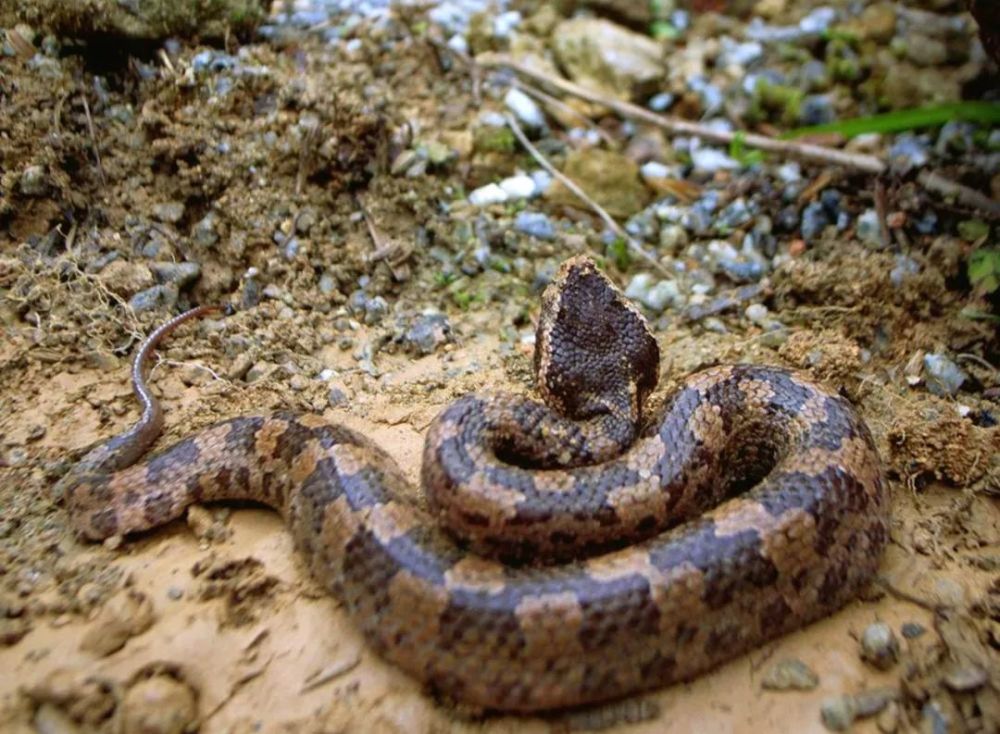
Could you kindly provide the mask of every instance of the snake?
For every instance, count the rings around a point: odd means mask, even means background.
[[[832,614],[856,598],[876,574],[891,522],[887,482],[871,432],[847,399],[795,370],[754,364],[717,364],[683,377],[655,411],[645,405],[659,382],[660,349],[643,316],[589,257],[579,254],[565,261],[543,293],[533,349],[539,401],[512,392],[474,391],[442,409],[425,436],[421,470],[422,496],[383,448],[361,434],[313,413],[288,411],[235,417],[215,423],[142,460],[162,429],[162,413],[145,380],[146,365],[157,343],[181,323],[210,311],[203,306],[181,314],[153,331],[135,355],[131,380],[144,412],[133,428],[86,453],[60,481],[72,528],[92,541],[146,531],[181,516],[192,503],[250,499],[280,512],[312,576],[340,602],[375,653],[410,674],[433,696],[490,711],[525,713],[594,704],[686,681],[767,642]]]

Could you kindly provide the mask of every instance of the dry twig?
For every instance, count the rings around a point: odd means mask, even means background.
[[[106,185],[107,181],[104,173],[92,117],[88,102],[85,93],[81,93],[81,99],[83,104],[89,133],[99,175],[102,185]]]
[[[689,135],[715,144],[729,145],[738,139],[744,145],[764,151],[819,164],[836,165],[875,175],[884,174],[888,169],[887,164],[877,156],[849,152],[808,143],[776,139],[755,133],[731,132],[714,129],[696,122],[660,115],[637,105],[607,96],[588,88],[534,69],[503,55],[483,55],[473,62],[485,68],[506,69],[563,92],[608,108],[622,116],[656,126],[674,135]],[[953,181],[931,171],[922,171],[916,179],[926,189],[947,198],[953,198],[965,206],[978,210],[991,218],[1000,219],[1000,204],[980,192]]]
[[[529,140],[512,115],[506,113],[505,118],[508,125],[521,144],[540,165],[597,214],[597,215],[613,233],[624,240],[631,251],[663,276],[669,278],[674,276],[657,261],[655,257],[645,251],[638,242],[630,235],[595,201],[577,184],[553,166]]]

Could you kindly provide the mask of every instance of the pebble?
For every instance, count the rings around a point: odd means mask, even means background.
[[[769,690],[813,690],[819,683],[819,677],[809,666],[799,659],[792,658],[783,660],[774,665],[766,672],[762,681],[762,688]]]
[[[29,165],[22,171],[19,181],[19,187],[22,195],[35,197],[44,195],[48,188],[47,178],[44,167],[39,165]]]
[[[274,374],[278,370],[278,365],[265,361],[259,361],[247,370],[244,378],[247,383],[254,383],[267,378]]]
[[[929,145],[923,138],[919,138],[911,134],[902,134],[896,138],[895,142],[890,146],[888,153],[888,160],[893,167],[903,172],[924,166],[930,161]]]
[[[932,353],[924,356],[923,360],[926,386],[931,393],[943,397],[955,395],[969,376],[954,362],[944,355],[937,353]]]
[[[799,114],[800,122],[804,125],[820,125],[832,122],[836,119],[836,113],[833,107],[832,101],[828,95],[808,95],[802,101]]]
[[[884,710],[888,704],[898,697],[899,694],[897,690],[890,688],[883,688],[860,692],[853,696],[856,710],[856,716],[859,718],[868,718],[877,714]]]
[[[653,275],[646,273],[640,273],[632,278],[625,292],[626,297],[639,301],[653,312],[661,312],[669,305],[677,303],[681,296],[679,288],[676,281],[668,280],[655,281]]]
[[[681,226],[677,224],[666,224],[660,229],[659,238],[659,244],[660,248],[670,254],[674,254],[688,243],[688,236],[686,230]]]
[[[418,316],[403,337],[403,342],[408,351],[419,355],[428,355],[434,352],[438,346],[447,342],[451,332],[451,326],[446,316],[440,313],[428,313]]]
[[[824,230],[828,226],[833,223],[825,206],[818,200],[807,205],[802,212],[801,225],[801,233],[802,237],[807,243],[816,239]]]
[[[886,623],[878,622],[870,625],[863,631],[861,639],[861,658],[878,670],[887,670],[895,664],[899,655],[899,643],[892,628]]]
[[[722,36],[721,41],[721,51],[717,60],[716,65],[722,68],[730,66],[736,66],[745,68],[750,66],[762,58],[764,52],[762,44],[756,41],[751,41],[740,43],[727,36]]]
[[[511,88],[504,97],[504,104],[523,125],[531,129],[540,129],[544,127],[546,122],[544,113],[535,101],[521,90],[516,88]]]
[[[921,624],[913,622],[907,622],[902,625],[901,630],[902,636],[906,639],[915,639],[925,634],[926,630]]]
[[[941,702],[931,699],[925,703],[921,710],[922,718],[919,729],[922,734],[949,734],[954,731],[956,731],[952,717],[950,713]]]
[[[655,112],[663,112],[670,108],[674,102],[675,98],[674,95],[667,92],[661,92],[650,98],[648,102],[648,107]]]
[[[134,684],[125,695],[120,708],[122,734],[180,734],[192,728],[197,716],[197,707],[195,694],[187,684],[165,675],[157,675]]]
[[[163,202],[153,205],[152,210],[153,216],[160,221],[165,223],[174,224],[178,223],[184,216],[185,207],[183,203],[179,202]]]
[[[525,173],[503,179],[498,186],[503,192],[507,200],[519,200],[529,198],[536,194],[536,188],[534,179]]]
[[[508,198],[507,192],[495,183],[491,183],[471,191],[468,197],[469,202],[474,206],[483,207],[495,204],[506,202]]]
[[[875,209],[867,209],[857,218],[856,233],[863,244],[878,249],[884,246],[878,214]]]
[[[714,173],[721,170],[737,170],[741,167],[740,163],[723,152],[713,148],[700,147],[690,152],[695,173],[696,172],[705,173]]]
[[[339,386],[335,386],[330,388],[327,395],[327,399],[329,406],[335,408],[344,405],[350,400],[350,396],[344,388]]]
[[[757,325],[763,325],[768,318],[769,310],[764,304],[752,304],[746,308],[745,313],[746,318]]]
[[[194,225],[192,232],[192,236],[196,244],[206,248],[214,246],[219,241],[219,235],[217,230],[218,224],[218,217],[214,212],[210,212]]]
[[[166,283],[153,286],[138,293],[129,300],[129,307],[136,313],[141,313],[159,309],[170,310],[176,305],[179,295],[177,286],[172,283]]]
[[[802,177],[800,164],[796,161],[792,161],[784,164],[777,168],[776,173],[779,179],[786,183],[792,183],[800,181]]]
[[[179,263],[169,262],[153,262],[148,266],[156,278],[161,283],[174,283],[179,288],[183,288],[198,279],[201,274],[201,266],[195,262],[183,262]]]
[[[822,722],[827,729],[837,732],[846,731],[856,718],[856,708],[853,696],[843,695],[825,699],[822,703],[820,712]]]
[[[961,665],[955,664],[947,669],[943,677],[943,681],[946,687],[955,692],[967,692],[977,690],[987,683],[989,679],[988,672],[983,668],[974,664]]]
[[[753,217],[752,213],[745,200],[741,197],[734,200],[720,212],[716,221],[716,228],[722,228],[726,231],[739,227],[751,221]]]
[[[554,240],[556,232],[551,220],[546,214],[538,212],[521,211],[516,216],[514,222],[514,229],[522,233],[543,240]]]

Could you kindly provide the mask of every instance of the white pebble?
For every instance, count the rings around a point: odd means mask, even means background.
[[[768,313],[768,308],[762,304],[752,304],[746,308],[745,313],[746,317],[752,322],[761,325],[767,319]]]
[[[471,204],[482,207],[505,202],[509,199],[507,192],[495,183],[490,183],[471,192],[468,198]]]
[[[531,128],[540,128],[544,126],[545,122],[544,114],[534,100],[522,91],[512,87],[507,93],[504,99],[504,103],[518,119],[524,125]]]
[[[536,189],[535,182],[532,177],[522,173],[502,180],[499,185],[500,189],[504,192],[508,199],[515,200],[530,198],[536,193]]]

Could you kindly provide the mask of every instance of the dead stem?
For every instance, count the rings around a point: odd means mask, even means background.
[[[626,242],[630,251],[663,276],[672,279],[673,275],[652,256],[644,250],[638,242],[632,237],[596,202],[577,184],[553,166],[529,140],[512,115],[506,113],[505,118],[508,125],[521,144],[542,167],[589,207],[590,207],[612,232]]]
[[[673,135],[689,135],[715,144],[728,145],[738,140],[744,145],[764,151],[819,164],[840,166],[876,175],[886,172],[889,168],[883,160],[875,156],[834,149],[819,145],[778,139],[755,133],[721,131],[702,124],[658,114],[628,102],[610,97],[570,81],[531,68],[500,54],[482,54],[473,62],[484,68],[507,69],[542,84],[546,84],[564,93],[607,107],[623,117],[642,121],[661,128]],[[994,201],[980,192],[957,183],[931,171],[922,171],[916,179],[925,188],[946,198],[950,197],[971,208],[977,209],[992,218],[1000,218],[1000,203]]]
[[[84,108],[89,133],[98,171],[102,186],[106,186],[107,182],[103,168],[92,117],[88,102],[85,93],[81,92],[81,98]]]

